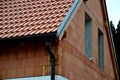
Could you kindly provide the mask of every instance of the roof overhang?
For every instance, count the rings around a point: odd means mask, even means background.
[[[33,35],[21,36],[15,37],[5,38],[1,38],[0,41],[0,45],[8,45],[10,42],[10,44],[15,43],[22,42],[26,42],[33,41],[31,42],[36,41],[47,41],[48,39],[51,40],[56,40],[56,32],[53,32],[53,33],[39,34]]]

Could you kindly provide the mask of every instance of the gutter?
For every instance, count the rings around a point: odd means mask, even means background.
[[[50,56],[50,60],[51,70],[51,80],[55,80],[55,59],[56,61],[55,56],[51,48],[51,42],[50,41],[46,41],[46,47],[48,52]]]

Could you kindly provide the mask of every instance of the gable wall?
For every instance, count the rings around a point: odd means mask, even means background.
[[[107,37],[107,35],[105,30],[103,18],[103,15],[100,3],[100,0],[96,1],[92,0],[87,0],[89,1],[85,4],[87,4],[87,8],[91,9],[90,10],[94,15],[92,16],[96,19],[93,19],[93,31],[94,31],[97,31],[97,27],[98,28],[100,28],[104,33],[104,57],[106,58],[107,57],[107,59],[105,59],[105,61],[104,60],[106,69],[110,69],[107,71],[111,71],[107,73],[109,73],[112,72],[111,75],[113,75],[113,69],[112,62],[111,63],[112,59],[111,61],[109,46],[107,40],[108,42]],[[98,38],[94,39],[93,40],[93,43],[98,40],[95,40]],[[95,35],[97,36],[98,35],[94,34],[94,32],[93,33],[93,39]],[[94,25],[95,23],[96,25],[97,26]],[[98,47],[96,46],[95,46],[96,48]],[[94,48],[93,52],[95,50]],[[110,64],[109,66],[107,65]],[[94,30],[95,28],[96,30]]]
[[[66,37],[62,39],[59,43],[58,53],[59,57],[59,74],[60,74],[70,79],[71,80],[114,80],[115,78],[114,72],[110,55],[109,45],[108,44],[105,29],[103,25],[103,20],[101,8],[100,4],[100,0],[88,0],[88,1],[86,4],[82,3],[75,15],[70,24],[66,32]],[[86,56],[84,54],[84,34],[85,22],[84,24],[85,18],[85,11],[89,14],[92,19],[92,49],[93,59],[92,61],[88,60]],[[104,34],[104,70],[101,70],[98,66],[98,29],[99,27]]]

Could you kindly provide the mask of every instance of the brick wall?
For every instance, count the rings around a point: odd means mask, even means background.
[[[110,55],[109,45],[108,44],[105,30],[103,22],[103,16],[100,4],[100,0],[94,1],[96,0],[88,0],[88,2],[86,4],[82,3],[70,24],[66,32],[66,38],[64,38],[60,41],[59,42],[58,52],[59,58],[59,74],[60,74],[70,79],[71,80],[115,80],[115,77],[114,72]],[[86,56],[84,54],[84,39],[85,19],[85,12],[87,12],[90,16],[92,19],[92,48],[93,60],[88,60]],[[104,34],[104,70],[101,70],[98,66],[98,27]]]
[[[103,25],[103,17],[100,5],[100,0],[94,1],[96,0],[88,0],[86,4],[82,3],[71,22],[66,32],[66,38],[64,38],[57,43],[58,42],[52,42],[53,44],[52,48],[54,52],[56,55],[57,62],[56,63],[56,74],[59,74],[64,76],[70,79],[71,80],[113,80],[116,78],[115,77],[112,64],[110,55],[109,46],[107,40],[105,29]],[[15,44],[7,44],[4,48],[1,44],[0,51],[0,79],[11,78],[23,77],[38,76],[49,75],[50,73],[50,66],[48,53],[46,51],[45,46],[45,42],[40,41],[36,42],[25,42],[23,46],[23,43]],[[84,24],[85,18],[85,11],[89,14],[92,19],[92,32],[93,30],[92,37],[92,48],[93,60],[88,60],[86,56],[84,54],[84,36],[85,22]],[[104,34],[104,58],[105,56],[104,65],[104,70],[101,70],[98,66],[98,28],[100,28]]]
[[[28,43],[24,43],[14,44],[15,43],[10,44],[6,44],[5,47],[1,46],[0,51],[0,79],[13,78],[23,77],[38,76],[50,75],[50,69],[49,56],[46,50],[45,46],[45,42],[36,42],[38,43],[30,42],[26,42]],[[55,46],[54,45],[53,47],[52,47],[55,52],[56,50]],[[57,70],[56,68],[56,72],[57,74]],[[56,67],[57,69],[57,64]]]

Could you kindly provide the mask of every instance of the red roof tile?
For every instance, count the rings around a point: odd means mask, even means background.
[[[0,0],[0,38],[7,38],[19,36],[23,36],[37,34],[42,34],[46,33],[55,32],[58,28],[64,18],[72,5],[74,1],[75,0]]]

